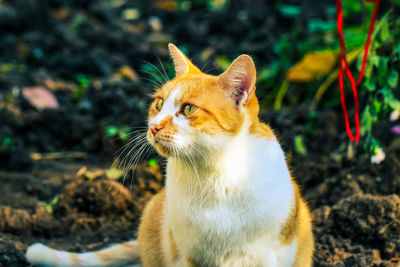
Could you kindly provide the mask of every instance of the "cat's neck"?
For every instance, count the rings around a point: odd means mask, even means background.
[[[262,129],[252,132],[250,127],[246,127],[237,136],[233,137],[220,136],[214,138],[215,145],[215,149],[205,152],[199,153],[194,157],[172,157],[168,159],[167,174],[167,191],[169,186],[175,187],[174,190],[178,189],[189,194],[201,196],[203,199],[208,198],[226,198],[255,185],[260,182],[259,177],[254,177],[264,172],[268,176],[268,164],[276,165],[275,161],[283,171],[287,170],[282,151],[274,136],[262,136]],[[288,175],[288,171],[283,175]]]

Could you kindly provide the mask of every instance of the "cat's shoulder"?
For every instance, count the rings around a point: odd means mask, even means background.
[[[265,138],[270,140],[271,139],[275,140],[276,138],[274,133],[271,127],[265,123],[261,122],[256,122],[258,123],[253,123],[250,128],[250,134],[255,136],[258,138]]]

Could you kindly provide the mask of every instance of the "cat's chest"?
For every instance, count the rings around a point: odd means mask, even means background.
[[[242,245],[260,235],[268,235],[275,239],[279,234],[280,228],[288,216],[293,199],[293,189],[282,151],[277,143],[255,142],[243,147],[233,145],[230,151],[213,161],[213,171],[188,166],[169,160],[167,171],[167,210],[169,223],[178,244],[185,250],[205,250],[211,253],[222,253],[233,247]]]
[[[256,233],[261,231],[263,223],[255,217],[256,210],[254,208],[246,209],[238,203],[212,205],[204,206],[189,199],[181,198],[169,201],[168,208],[168,215],[170,226],[177,243],[181,249],[185,251],[185,254],[199,253],[215,257],[218,255],[223,255],[233,247],[237,247],[256,237]]]

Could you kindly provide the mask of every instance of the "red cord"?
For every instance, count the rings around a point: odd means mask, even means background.
[[[363,76],[365,68],[366,61],[371,41],[372,34],[377,15],[379,4],[379,0],[366,0],[366,2],[375,2],[375,5],[370,25],[365,47],[364,52],[360,73],[358,79],[356,83],[348,65],[346,54],[346,50],[344,37],[343,32],[343,24],[342,1],[340,0],[336,0],[337,18],[337,25],[339,36],[340,43],[339,66],[339,85],[341,96],[341,101],[343,113],[344,114],[346,130],[348,135],[351,140],[358,142],[360,137],[360,129],[359,106],[358,99],[357,86],[361,83]],[[347,78],[349,79],[352,89],[355,107],[355,113],[356,135],[354,136],[351,130],[350,125],[348,112],[346,107],[345,98],[343,78],[343,71],[345,70]]]

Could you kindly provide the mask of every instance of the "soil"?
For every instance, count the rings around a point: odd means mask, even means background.
[[[41,242],[58,249],[74,251],[87,251],[135,237],[141,212],[145,204],[163,185],[163,159],[155,165],[144,161],[138,164],[134,173],[130,169],[125,178],[110,179],[105,171],[110,169],[116,153],[126,142],[119,135],[110,136],[107,132],[109,125],[139,127],[144,127],[149,93],[154,85],[146,80],[152,78],[143,72],[121,78],[121,67],[129,66],[134,70],[142,70],[146,60],[157,65],[158,56],[162,62],[168,62],[167,42],[185,43],[195,62],[203,63],[200,52],[210,47],[215,55],[221,52],[231,58],[245,51],[255,57],[258,65],[270,62],[276,55],[264,52],[272,49],[278,38],[276,32],[288,31],[293,25],[303,25],[308,17],[323,17],[324,4],[301,0],[301,5],[313,4],[313,9],[305,9],[305,14],[295,19],[284,17],[273,8],[277,1],[232,1],[227,12],[205,12],[201,5],[186,13],[178,13],[156,8],[160,1],[96,1],[46,1],[15,1],[0,1],[0,157],[0,266],[30,266],[23,257],[27,246],[34,242]],[[265,112],[261,117],[273,127],[288,157],[288,163],[312,211],[316,244],[314,266],[400,266],[400,147],[398,138],[390,133],[391,123],[385,122],[378,126],[377,136],[383,136],[386,159],[380,164],[371,164],[369,155],[363,152],[362,145],[350,143],[347,138],[340,109],[321,110],[311,119],[306,104],[293,107],[285,107],[278,112]],[[43,86],[51,90],[59,102],[59,108],[38,110],[23,97],[20,89],[31,86]],[[302,134],[307,152],[304,156],[296,152],[293,139]],[[139,12],[139,19],[128,21],[123,19],[123,10],[134,8]],[[252,29],[253,25],[260,28],[243,41],[240,36]],[[91,81],[85,86],[78,74],[82,74]],[[233,18],[246,17],[241,24],[233,23]],[[282,1],[289,4],[298,4],[300,1]],[[11,144],[4,143],[5,138],[11,138]],[[151,152],[148,158],[157,156]]]

